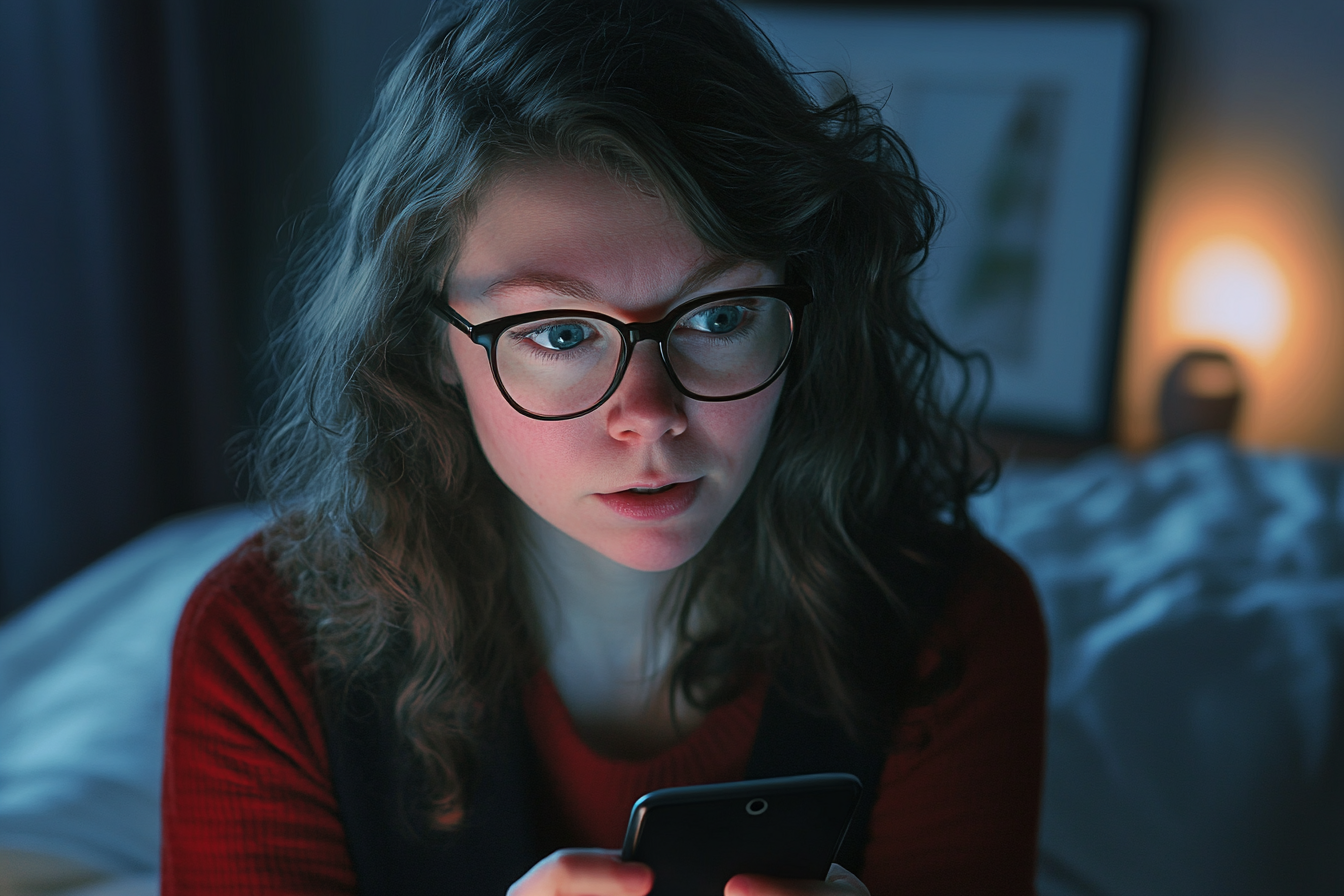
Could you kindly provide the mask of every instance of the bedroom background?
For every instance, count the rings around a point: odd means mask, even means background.
[[[278,278],[293,236],[314,211],[366,113],[381,63],[415,31],[424,10],[422,0],[289,2],[97,2],[13,0],[0,7],[3,225],[0,343],[0,614],[10,613],[96,557],[171,513],[233,500],[241,488],[222,447],[253,415],[265,389],[264,360],[258,357],[268,320],[284,313]],[[1173,321],[1171,291],[1200,244],[1221,236],[1241,237],[1262,249],[1281,273],[1292,308],[1272,350],[1244,352],[1250,385],[1238,435],[1244,444],[1344,453],[1344,252],[1344,117],[1337,99],[1344,87],[1344,8],[1332,0],[1169,0],[1156,6],[1160,21],[1130,294],[1119,358],[1113,435],[1128,448],[1145,449],[1156,442],[1155,405],[1159,381],[1183,345],[1202,340]]]
[[[1344,196],[1344,5],[1335,0],[1160,0],[1133,243],[1108,429],[1103,438],[1060,438],[1009,430],[995,436],[1014,462],[1003,487],[979,503],[983,525],[1027,563],[1044,595],[1053,643],[1051,760],[1041,886],[1043,893],[1337,892],[1344,883],[1344,862],[1301,860],[1328,853],[1317,841],[1344,832],[1344,797],[1324,808],[1309,800],[1344,794]],[[96,637],[126,645],[110,595],[155,612],[165,638],[197,566],[145,566],[167,554],[208,558],[254,529],[257,518],[234,507],[159,528],[100,565],[101,591],[85,573],[50,590],[103,555],[173,515],[240,501],[247,489],[225,446],[254,416],[269,387],[263,334],[285,312],[283,260],[320,211],[323,194],[366,115],[380,68],[417,31],[426,0],[55,0],[0,2],[0,465],[0,623],[0,706],[0,719],[43,719],[32,669],[69,646],[79,618],[109,620]],[[1164,376],[1187,350],[1222,350],[1236,362],[1244,390],[1232,442],[1198,438],[1162,450],[1158,409]],[[68,854],[92,871],[12,890],[0,855],[0,893],[48,891],[109,873],[150,875],[126,893],[152,892],[153,837],[138,846],[110,838],[123,797],[94,789],[81,796],[114,814],[52,823],[52,832],[80,828],[91,851]],[[0,853],[13,845],[21,766],[42,738],[0,723]],[[1190,732],[1191,739],[1146,744],[1141,775],[1126,731]],[[37,624],[35,599],[50,591],[63,617]],[[106,781],[151,774],[150,765],[128,758]],[[1219,827],[1221,819],[1254,815],[1277,829]],[[152,680],[163,661],[155,654],[128,658]],[[140,823],[157,836],[152,804],[139,796]],[[42,736],[78,740],[92,720]],[[1114,652],[1137,632],[1149,638],[1142,650]],[[1106,705],[1077,697],[1121,688]],[[87,665],[62,674],[95,676]]]

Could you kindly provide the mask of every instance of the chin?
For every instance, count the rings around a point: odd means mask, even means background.
[[[652,531],[626,534],[590,546],[614,562],[632,569],[645,572],[661,572],[675,569],[693,558],[707,544],[708,538],[686,539]]]

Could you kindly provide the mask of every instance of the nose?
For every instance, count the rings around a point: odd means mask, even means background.
[[[663,365],[655,342],[649,341],[637,344],[617,390],[602,408],[606,413],[609,435],[623,441],[641,440],[656,441],[667,435],[675,437],[684,432],[688,423],[684,407],[685,397],[676,389]]]

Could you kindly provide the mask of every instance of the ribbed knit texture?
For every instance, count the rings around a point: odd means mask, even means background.
[[[525,710],[544,773],[546,792],[542,796],[544,809],[550,817],[542,819],[541,836],[548,849],[579,846],[620,849],[632,804],[641,796],[653,790],[691,783],[714,783],[740,780],[745,770],[763,706],[767,683],[763,680],[734,701],[711,710],[698,727],[672,747],[650,759],[634,761],[607,758],[593,751],[582,741],[549,675],[539,672],[526,694]]]
[[[168,719],[163,801],[162,894],[288,893],[309,896],[356,893],[356,883],[334,797],[322,728],[316,708],[310,650],[293,600],[253,539],[224,561],[198,586],[181,618],[174,650]],[[863,878],[874,895],[1032,893],[1042,765],[1046,660],[1044,631],[1032,587],[1018,566],[996,549],[987,546],[961,576],[949,597],[949,614],[931,635],[919,662],[926,667],[936,661],[939,646],[960,650],[967,664],[960,686],[930,706],[907,712],[883,772]],[[763,680],[711,713],[679,743],[646,761],[620,761],[598,755],[582,741],[550,678],[541,672],[528,687],[524,709],[543,769],[540,828],[549,844],[619,848],[632,802],[650,789],[740,779],[750,753],[766,690]]]

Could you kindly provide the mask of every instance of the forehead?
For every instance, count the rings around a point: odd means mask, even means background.
[[[456,261],[448,280],[449,300],[490,305],[495,313],[513,313],[549,299],[546,283],[570,282],[583,285],[594,303],[640,310],[662,304],[681,296],[687,289],[704,285],[696,275],[710,274],[716,288],[725,288],[720,281],[747,278],[740,286],[756,282],[765,265],[721,263],[676,215],[661,195],[598,170],[561,162],[536,162],[511,166],[484,190],[462,232]]]

